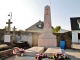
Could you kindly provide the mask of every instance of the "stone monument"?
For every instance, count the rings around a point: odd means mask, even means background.
[[[10,24],[12,24],[11,20],[10,22],[12,16],[12,12],[11,15],[10,14],[7,16],[11,16],[9,17],[11,18],[7,20],[9,21],[5,23],[8,24],[8,29],[7,34],[4,35],[4,42],[8,43],[12,43],[11,44],[13,47],[12,35],[10,33]]]
[[[39,36],[38,42],[38,46],[49,48],[47,47],[57,47],[57,43],[56,36],[52,34],[51,19],[51,15],[50,6],[46,5],[48,6],[45,6],[44,13],[44,27],[42,35]]]

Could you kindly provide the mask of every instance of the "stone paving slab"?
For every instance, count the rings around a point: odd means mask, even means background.
[[[80,60],[80,51],[78,50],[67,49],[66,48],[65,53],[69,55],[67,56],[69,56],[71,60]]]
[[[26,49],[23,55],[34,56],[39,53],[43,53],[44,51],[44,47],[31,47],[33,48]]]
[[[58,52],[62,53],[60,48],[58,47],[54,47],[56,48],[49,48],[43,53],[46,54],[48,55],[46,56],[50,56],[54,53],[57,53]]]

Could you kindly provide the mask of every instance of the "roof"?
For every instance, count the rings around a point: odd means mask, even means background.
[[[42,32],[43,30],[44,22],[40,20],[39,21],[28,28],[25,30],[28,32]],[[41,27],[38,27],[38,25],[41,25]]]
[[[61,29],[60,29],[58,33],[62,33],[69,32],[69,30]]]
[[[73,18],[77,19],[75,18],[80,19],[80,17],[70,17],[70,19],[75,19]]]

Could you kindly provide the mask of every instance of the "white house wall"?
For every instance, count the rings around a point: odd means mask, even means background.
[[[78,43],[79,42],[78,37],[78,33],[80,33],[80,31],[79,31],[75,30],[77,31],[72,31],[72,43]]]

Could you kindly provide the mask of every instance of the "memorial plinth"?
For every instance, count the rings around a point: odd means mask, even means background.
[[[25,50],[23,55],[28,56],[33,56],[33,58],[36,54],[40,54],[44,52],[44,47],[33,47]]]
[[[56,48],[49,48],[43,53],[46,54],[48,56],[50,56],[54,53],[62,53],[61,49],[58,47],[54,47]]]
[[[57,45],[57,43],[56,36],[52,34],[51,19],[50,7],[47,5],[46,7],[45,5],[44,14],[44,29],[42,35],[39,36],[38,42],[38,46],[49,48],[47,47],[56,47]]]

